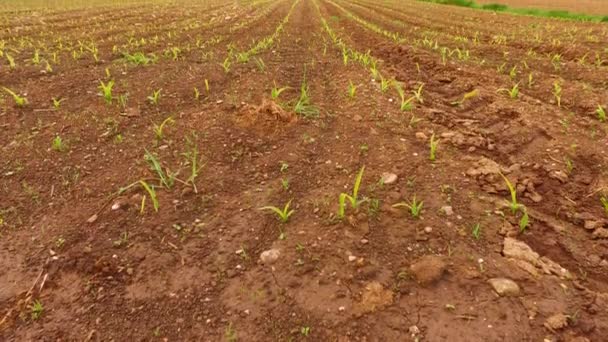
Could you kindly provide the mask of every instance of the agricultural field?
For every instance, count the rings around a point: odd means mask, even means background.
[[[597,12],[587,21],[526,16],[425,2],[390,0],[272,0],[172,2],[95,2],[56,1],[51,9],[33,0],[30,6],[0,2],[0,341],[603,341],[608,332],[608,26]]]

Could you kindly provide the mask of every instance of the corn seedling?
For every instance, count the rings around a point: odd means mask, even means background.
[[[52,141],[51,148],[55,151],[60,152],[64,152],[67,148],[64,143],[61,137],[60,136],[56,136]]]
[[[601,196],[600,199],[600,201],[603,207],[606,214],[607,216],[608,214],[608,196]]]
[[[509,77],[510,75],[511,80],[515,80],[515,79],[517,76],[517,66],[513,66],[513,69],[512,67],[509,73]]]
[[[154,124],[153,122],[153,129],[156,139],[159,141],[163,140],[164,136],[164,127],[169,124],[173,124],[175,122],[173,118],[172,117],[168,117],[160,124]]]
[[[274,82],[274,86],[271,90],[271,97],[273,100],[277,100],[282,92],[288,89],[290,88],[286,86],[287,87],[278,88],[278,85],[277,87],[276,82]]]
[[[283,223],[289,222],[288,221],[290,217],[295,211],[296,210],[291,209],[290,211],[290,205],[292,201],[293,200],[289,200],[286,204],[282,210],[276,207],[272,206],[267,206],[259,208],[259,210],[265,210],[273,212],[277,215],[278,219]]]
[[[161,90],[163,89],[153,90],[153,94],[147,97],[148,101],[153,105],[158,105],[161,95]]]
[[[210,88],[208,80],[209,79],[205,79],[205,88],[207,93],[209,93],[210,92]]]
[[[356,92],[357,88],[358,87],[351,82],[353,81],[349,81],[348,91],[348,95],[351,99],[355,97]]]
[[[606,120],[606,112],[604,108],[600,105],[598,105],[596,112],[598,116],[599,121],[601,122],[605,122]]]
[[[110,80],[107,84],[100,80],[100,84],[98,88],[102,91],[102,95],[107,104],[111,104],[113,99],[112,90],[115,83],[114,80]]]
[[[410,111],[414,108],[412,102],[417,97],[413,96],[411,97],[406,99],[405,94],[405,92],[399,83],[395,82],[394,81],[393,86],[396,90],[398,93],[401,100],[401,102],[400,107],[402,111]]]
[[[565,157],[565,160],[564,160],[566,167],[568,175],[569,174],[571,174],[574,169],[574,163],[569,157]]]
[[[187,141],[188,146],[188,150],[182,154],[185,158],[187,163],[190,167],[190,175],[186,181],[186,183],[190,183],[193,187],[195,193],[198,193],[195,181],[204,166],[202,162],[202,157],[199,157],[199,152],[198,148],[194,142],[188,138]]]
[[[53,105],[55,109],[59,109],[61,104],[65,99],[62,99],[52,98]]]
[[[432,134],[429,144],[430,150],[429,160],[434,161],[436,160],[436,154],[439,143],[439,139],[437,139],[435,138],[435,134]]]
[[[200,93],[197,87],[195,87],[193,88],[194,92],[194,99],[198,101],[200,97]]]
[[[519,92],[519,83],[516,83],[511,89],[501,88],[496,91],[499,92],[504,92],[508,93],[510,98],[513,99],[514,99],[518,98]]]
[[[44,309],[43,305],[40,300],[36,300],[29,306],[31,313],[31,318],[32,320],[36,320],[40,318],[43,313]]]
[[[140,180],[139,183],[147,192],[151,199],[153,203],[153,207],[156,213],[159,209],[159,204],[157,196],[154,187],[150,185],[143,180]],[[144,208],[144,204],[145,196],[142,200],[141,208],[140,212],[143,212]]]
[[[528,78],[528,86],[530,89],[533,85],[534,84],[533,75],[532,73],[529,73]]]
[[[255,58],[254,59],[255,63],[258,68],[258,69],[260,72],[264,72],[266,67],[266,66],[262,58],[257,57]]]
[[[226,73],[230,72],[231,66],[231,55],[227,56],[225,60],[220,64],[222,67],[225,73]]]
[[[15,103],[17,107],[24,107],[28,102],[26,98],[18,95],[10,89],[5,87],[2,87],[3,90],[7,93],[12,96]]]
[[[386,92],[389,88],[391,86],[392,82],[390,79],[384,79],[380,74],[381,82],[381,90],[382,92]]]
[[[34,57],[32,59],[32,63],[35,65],[39,65],[40,63],[40,59],[39,50],[35,50],[34,55]]]
[[[409,209],[410,211],[411,216],[416,219],[419,218],[423,207],[424,203],[423,201],[418,202],[415,194],[413,198],[410,202],[405,202],[405,201],[394,204],[393,207],[405,207]]]
[[[481,236],[481,226],[478,222],[473,228],[472,231],[472,236],[476,239],[474,240],[479,240]]]
[[[500,173],[506,184],[511,196],[511,201],[509,202],[509,206],[513,214],[515,214],[522,206],[517,200],[517,193],[515,188],[508,178],[501,173]]]
[[[414,96],[418,103],[424,103],[422,96],[422,91],[424,86],[423,82],[422,84],[420,84],[417,90],[411,92],[415,95]]]
[[[521,208],[523,212],[523,214],[519,222],[520,233],[522,233],[526,230],[529,225],[529,217],[526,209],[524,208],[526,207],[521,206]]]
[[[480,93],[478,89],[475,89],[471,91],[464,94],[462,99],[458,101],[452,102],[452,105],[459,106],[463,105],[467,100],[477,97],[481,94]]]
[[[160,184],[168,189],[171,189],[175,183],[177,173],[172,173],[167,168],[167,172],[163,171],[162,167],[160,163],[156,157],[146,149],[144,157],[145,161],[150,165],[150,170],[155,171],[160,180]]]
[[[559,82],[557,81],[556,80],[553,84],[553,89],[552,93],[555,98],[557,102],[558,107],[561,107],[561,100],[562,88]]]
[[[300,96],[294,108],[294,112],[298,114],[303,115],[306,117],[313,117],[318,115],[320,110],[311,104],[310,98],[308,94],[308,86],[305,80],[301,86],[300,92]]]
[[[364,172],[366,166],[363,166],[360,170],[356,177],[353,189],[353,191],[351,195],[342,192],[339,196],[339,201],[338,218],[344,218],[346,206],[346,201],[348,198],[349,204],[350,202],[352,208],[357,210],[361,203],[365,202],[365,199],[360,200],[358,197],[359,190]]]
[[[5,56],[9,64],[9,68],[12,70],[16,69],[16,65],[13,57],[7,53],[6,52]]]

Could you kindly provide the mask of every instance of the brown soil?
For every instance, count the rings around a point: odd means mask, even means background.
[[[599,198],[608,195],[608,129],[595,112],[599,104],[608,108],[608,34],[604,25],[515,16],[416,2],[356,0],[282,0],[274,1],[215,3],[184,8],[176,5],[106,7],[84,10],[27,12],[0,15],[0,84],[27,98],[28,104],[19,108],[5,91],[0,94],[0,341],[157,341],[411,341],[603,341],[608,332],[608,216]],[[385,92],[355,51],[376,60],[382,78],[400,83],[408,99],[423,83],[421,101],[414,99],[412,111],[401,111],[399,95],[391,85]],[[365,165],[357,209],[347,206],[343,219],[337,216],[340,193],[351,193],[357,173]],[[501,174],[511,180],[530,220],[523,231],[519,227],[524,210],[512,212],[507,203],[511,198]],[[144,154],[152,153],[167,173],[177,172],[175,183],[161,181]],[[235,57],[266,37],[275,38],[243,64]],[[302,114],[293,112],[305,81],[312,106]],[[266,206],[284,207],[287,202],[295,211],[284,224]],[[112,105],[99,94],[99,83],[115,80]],[[155,60],[143,65],[128,63],[123,56],[140,52]],[[419,218],[398,203],[415,199],[424,203]],[[193,145],[198,147],[199,177],[191,178]],[[428,160],[430,137],[440,140],[435,161]],[[519,84],[520,95],[512,100],[503,89]],[[156,212],[151,197],[140,181],[153,188],[159,204]],[[151,104],[147,97],[162,88],[159,104]],[[270,90],[275,86],[287,88],[273,101]],[[153,129],[171,116],[161,135]],[[353,98],[347,96],[350,83],[358,87]],[[232,50],[229,72],[221,67]],[[14,58],[16,69],[10,70],[6,54]],[[554,83],[563,89],[558,103]],[[473,90],[477,95],[455,104]],[[52,98],[65,99],[54,109]],[[282,30],[275,30],[289,13]],[[332,40],[323,23],[336,35]]]

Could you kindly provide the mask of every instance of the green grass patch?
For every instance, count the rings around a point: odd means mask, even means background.
[[[513,8],[504,4],[496,3],[485,4],[481,5],[471,0],[419,0],[419,1],[463,7],[500,12],[522,15],[526,15],[542,17],[555,18],[569,20],[599,22],[608,22],[608,16],[588,15],[589,14],[574,13],[564,10],[547,10],[531,8]]]

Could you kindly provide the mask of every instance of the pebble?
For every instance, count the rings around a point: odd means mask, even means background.
[[[447,215],[445,216],[449,216],[453,215],[453,208],[451,206],[443,206],[442,208],[441,206],[441,211],[442,211]]]
[[[544,325],[547,329],[554,331],[554,330],[558,330],[564,328],[568,326],[568,317],[565,315],[561,313],[550,316],[545,322]]]
[[[92,215],[87,221],[87,223],[91,223],[90,224],[95,222],[98,218],[98,215],[96,214]]]
[[[357,259],[357,257],[353,255],[349,255],[348,258],[349,261],[352,262],[356,261]]]
[[[360,240],[361,244],[366,244],[370,241],[366,239],[362,239]]]
[[[357,114],[353,116],[353,120],[357,122],[358,122],[362,121],[363,117]]]
[[[499,296],[506,296],[504,297],[513,296],[518,296],[520,293],[520,287],[513,281],[509,279],[505,278],[493,278],[488,280],[490,284],[494,289]]]
[[[426,134],[422,132],[416,132],[415,137],[419,140],[424,141],[428,140],[428,138]]]
[[[271,264],[277,261],[280,255],[280,251],[277,249],[271,249],[265,251],[261,253],[260,257],[260,261],[265,264]]]
[[[424,229],[425,233],[430,234],[432,232],[433,228],[431,227],[425,227]]]
[[[397,175],[393,173],[388,173],[386,172],[381,175],[381,179],[384,185],[385,184],[392,184],[396,182],[398,178],[398,176]]]
[[[410,270],[418,283],[422,285],[429,285],[436,282],[441,279],[446,270],[447,266],[443,259],[437,256],[431,255],[427,255],[419,259],[413,264],[410,266]]]

